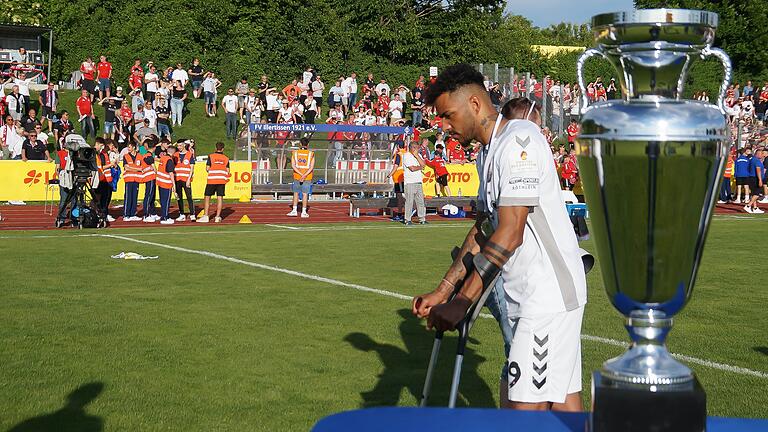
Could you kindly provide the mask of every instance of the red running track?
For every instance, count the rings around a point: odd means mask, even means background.
[[[388,219],[382,216],[366,216],[360,219],[350,218],[349,213],[349,204],[345,202],[319,202],[311,203],[309,210],[310,218],[289,217],[285,215],[291,210],[290,203],[286,202],[255,202],[251,203],[225,203],[222,212],[222,224],[237,224],[245,214],[256,224],[294,224],[331,223],[365,221],[383,221]],[[0,230],[25,230],[54,229],[55,215],[45,214],[43,206],[37,205],[16,206],[8,205],[0,207],[0,213],[3,219],[0,223]],[[204,225],[193,221],[177,222],[172,225],[162,225],[158,223],[130,222],[122,222],[122,208],[110,208],[110,214],[117,219],[109,225],[114,228],[149,226],[177,226]],[[170,216],[175,219],[179,214],[177,209],[172,208]],[[211,217],[208,225],[216,225]],[[198,204],[197,209],[198,213],[202,210],[202,206]],[[215,214],[215,203],[210,210]],[[139,216],[143,215],[139,209]]]
[[[374,216],[363,216],[358,219],[349,216],[349,204],[345,202],[312,202],[309,212],[311,217],[306,219],[285,216],[290,210],[290,204],[286,202],[254,202],[225,204],[222,214],[223,219],[221,224],[237,224],[244,215],[248,216],[254,224],[306,224],[352,222],[388,221],[388,218],[380,215]],[[0,213],[3,219],[0,223],[0,230],[30,230],[53,229],[55,216],[44,213],[43,206],[37,205],[16,206],[6,205],[0,207]],[[162,225],[158,223],[128,222],[122,222],[122,208],[112,208],[109,213],[118,220],[109,225],[114,228],[149,226],[180,226],[203,225],[192,221],[178,222],[172,225]],[[738,214],[747,215],[742,205],[732,204],[724,204],[716,206],[716,214]],[[173,209],[170,216],[174,218],[178,216],[178,210]],[[768,215],[768,206],[762,204],[762,208]],[[211,218],[209,225],[216,225]],[[196,211],[200,212],[202,207],[198,206]]]

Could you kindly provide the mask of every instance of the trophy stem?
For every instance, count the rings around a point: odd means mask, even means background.
[[[628,318],[626,327],[633,342],[627,352],[620,356],[606,362],[603,366],[602,373],[605,378],[619,385],[624,384],[644,386],[651,386],[653,391],[663,391],[665,386],[675,387],[685,384],[690,384],[694,378],[692,371],[686,366],[673,358],[666,348],[665,344],[666,338],[672,326],[673,320],[660,310],[649,309],[632,311]]]

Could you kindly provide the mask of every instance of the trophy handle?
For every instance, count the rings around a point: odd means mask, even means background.
[[[580,56],[577,62],[577,72],[578,82],[581,93],[582,102],[582,106],[580,111],[584,112],[583,111],[587,106],[589,102],[586,88],[583,75],[583,71],[584,65],[589,58],[596,56],[605,57],[601,50],[595,49],[588,49]]]
[[[724,70],[724,77],[720,89],[717,104],[723,114],[726,114],[724,102],[728,86],[730,84],[732,76],[732,65],[729,57],[723,50],[718,48],[706,47],[701,52],[702,57],[706,57],[713,56],[720,60]]]

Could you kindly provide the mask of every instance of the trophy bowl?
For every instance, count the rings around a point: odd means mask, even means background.
[[[706,417],[706,404],[703,390],[690,369],[672,357],[664,345],[674,317],[691,297],[727,154],[729,128],[724,113],[724,96],[731,77],[731,63],[724,51],[711,47],[719,18],[712,12],[671,9],[659,9],[603,14],[592,17],[596,48],[585,51],[576,66],[583,99],[580,135],[576,138],[576,150],[585,197],[590,209],[592,228],[606,292],[613,306],[627,318],[626,326],[632,342],[627,352],[606,362],[593,376],[593,430],[648,430],[671,431],[703,430]],[[720,60],[725,71],[717,105],[681,99],[692,62],[710,55]],[[584,62],[596,55],[609,61],[618,72],[624,98],[589,105],[583,74]]]

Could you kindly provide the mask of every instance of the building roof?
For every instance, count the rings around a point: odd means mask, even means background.
[[[37,26],[23,25],[12,24],[4,23],[0,23],[0,34],[12,32],[15,34],[33,35],[37,36],[38,35],[48,34],[51,30],[50,28]]]

